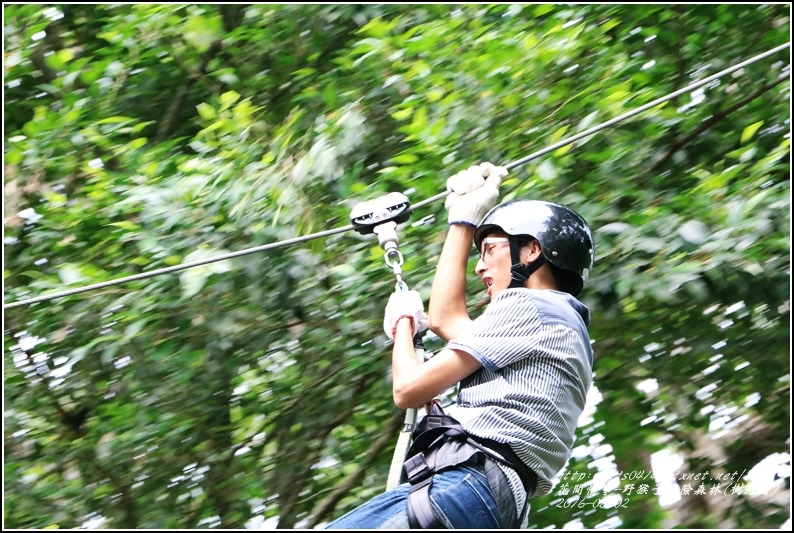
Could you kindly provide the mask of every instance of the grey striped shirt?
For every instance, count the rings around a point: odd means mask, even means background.
[[[539,477],[534,497],[544,496],[552,489],[551,480],[563,467],[570,456],[574,441],[574,434],[592,379],[592,351],[587,331],[589,309],[569,294],[556,291],[517,288],[503,290],[473,323],[469,332],[448,343],[447,347],[468,352],[482,364],[481,368],[461,382],[456,406],[451,407],[449,414],[456,418],[469,433],[509,444],[516,453]],[[520,513],[527,498],[517,476],[511,469],[507,469],[508,479],[517,501]]]

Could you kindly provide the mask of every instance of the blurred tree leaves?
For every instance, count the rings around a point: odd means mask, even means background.
[[[440,192],[447,175],[484,159],[505,164],[787,41],[790,11],[783,5],[301,5],[20,4],[5,6],[4,282],[6,302],[346,225],[352,205],[394,191],[405,191],[414,203]],[[379,318],[393,284],[376,241],[350,233],[79,296],[8,310],[4,318],[5,525],[14,528],[75,528],[87,523],[115,528],[303,527],[321,524],[383,490],[400,415],[390,402],[389,357]],[[514,170],[503,188],[503,198],[538,197],[570,204],[590,222],[596,234],[596,269],[583,297],[592,310],[596,385],[602,399],[579,431],[579,447],[566,472],[581,474],[595,494],[562,494],[565,483],[532,505],[531,527],[778,527],[788,518],[778,499],[744,494],[689,496],[663,508],[653,493],[630,495],[627,506],[590,504],[625,494],[630,478],[595,487],[599,471],[648,472],[652,453],[666,448],[682,456],[681,472],[743,472],[767,456],[789,450],[790,238],[790,69],[782,53]],[[428,206],[400,229],[406,280],[427,296],[443,236],[443,206]],[[472,275],[470,295],[481,289]]]

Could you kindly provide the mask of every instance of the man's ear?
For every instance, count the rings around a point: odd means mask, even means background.
[[[533,261],[539,257],[542,252],[541,246],[538,240],[533,239],[523,247],[521,251],[521,259],[522,263],[527,264]]]

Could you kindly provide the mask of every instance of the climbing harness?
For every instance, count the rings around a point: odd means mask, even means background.
[[[513,528],[522,522],[529,507],[525,504],[519,517],[513,495],[506,478],[497,464],[502,464],[516,471],[529,498],[534,494],[537,483],[537,476],[515,453],[509,445],[489,439],[476,437],[466,432],[457,420],[445,414],[436,400],[426,406],[427,414],[416,428],[414,442],[408,451],[401,480],[409,482],[411,486],[408,499],[408,516],[411,529],[432,529],[447,528],[436,514],[430,499],[430,490],[434,475],[445,468],[470,462],[481,465],[502,517],[512,517],[512,523],[502,524],[502,527]]]
[[[138,280],[142,280],[164,274],[179,271],[233,258],[312,240],[357,229],[355,224],[332,229],[304,236],[250,248],[197,261],[172,266],[76,288],[3,304],[3,309],[7,309],[55,299]],[[558,142],[513,162],[503,165],[507,170],[514,168],[581,139],[594,134],[601,130],[618,123],[644,111],[695,89],[785,49],[790,46],[790,41],[723,70],[637,108]],[[450,191],[445,191],[422,201],[407,209],[405,214],[435,202],[446,197]],[[787,75],[779,78],[775,83],[788,79]]]

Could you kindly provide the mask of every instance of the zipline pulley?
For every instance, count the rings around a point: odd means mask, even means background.
[[[392,192],[382,197],[357,204],[351,211],[350,219],[355,230],[364,235],[374,233],[375,227],[387,222],[392,221],[396,224],[409,220],[409,215],[410,203],[407,197],[402,193]]]
[[[403,193],[392,192],[382,197],[358,204],[351,210],[351,222],[355,230],[364,235],[375,233],[378,238],[379,244],[384,251],[384,258],[386,263],[392,270],[395,276],[398,291],[408,291],[407,286],[402,278],[401,266],[405,261],[399,249],[399,238],[396,230],[397,224],[409,220],[410,201]]]

